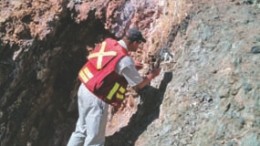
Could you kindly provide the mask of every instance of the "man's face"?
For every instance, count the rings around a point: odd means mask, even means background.
[[[138,48],[141,43],[142,42],[135,41],[129,44],[129,51],[135,52],[135,50],[136,52]]]

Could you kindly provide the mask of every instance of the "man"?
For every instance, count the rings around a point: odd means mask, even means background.
[[[79,117],[77,122],[75,131],[73,132],[67,145],[68,146],[103,146],[105,141],[105,131],[108,113],[108,105],[119,106],[124,99],[127,84],[134,88],[135,90],[139,90],[149,84],[151,80],[157,76],[160,72],[160,69],[155,69],[152,71],[144,78],[140,76],[136,68],[133,59],[128,55],[128,51],[135,52],[140,44],[146,41],[140,31],[136,27],[128,30],[127,34],[119,42],[112,39],[107,39],[100,45],[96,47],[88,57],[88,61],[79,72],[79,78],[82,83],[79,88],[78,93],[78,103]]]

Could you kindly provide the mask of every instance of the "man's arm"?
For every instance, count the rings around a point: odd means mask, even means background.
[[[117,72],[125,77],[125,78],[130,86],[134,88],[134,89],[138,91],[139,90],[143,88],[147,85],[149,85],[151,80],[157,76],[158,76],[160,72],[160,68],[156,68],[149,73],[145,78],[141,77],[136,68],[135,65],[134,61],[129,57],[127,56],[120,60],[117,67],[118,71]]]
[[[161,69],[159,68],[157,68],[153,70],[143,79],[144,80],[135,86],[133,88],[138,91],[139,90],[140,90],[146,86],[146,85],[150,84],[151,80],[155,78],[155,77],[159,75]]]
[[[140,90],[145,87],[145,86],[150,84],[151,80],[155,78],[155,77],[159,75],[160,71],[160,68],[156,68],[149,73],[146,77],[142,78],[139,74],[137,70],[136,70],[134,66],[127,66],[129,67],[125,67],[122,71],[122,74],[126,79],[130,86],[134,88],[136,91]]]

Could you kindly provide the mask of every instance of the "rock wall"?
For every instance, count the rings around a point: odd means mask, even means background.
[[[167,146],[171,145],[186,146],[210,146],[214,145],[237,146],[256,146],[260,144],[259,118],[260,82],[260,77],[259,62],[260,54],[255,52],[254,49],[259,48],[259,34],[260,30],[257,26],[260,22],[259,2],[255,1],[194,1],[186,19],[182,24],[170,48],[169,48],[174,55],[174,61],[171,63],[164,63],[163,68],[168,72],[172,72],[173,76],[171,81],[168,85],[160,109],[160,113],[158,119],[154,120],[140,136],[135,145],[144,145],[155,146],[162,145]]]
[[[77,116],[76,94],[79,83],[77,79],[77,72],[84,63],[89,50],[97,43],[107,37],[112,37],[119,39],[129,27],[136,26],[140,28],[147,38],[147,42],[143,47],[143,53],[133,55],[146,64],[148,53],[157,54],[162,50],[168,51],[171,57],[164,56],[161,75],[152,83],[154,87],[148,87],[139,94],[141,98],[138,103],[137,110],[129,120],[129,124],[108,137],[105,145],[130,145],[144,146],[163,145],[199,145],[255,146],[260,145],[259,139],[260,113],[260,71],[259,67],[260,37],[259,23],[260,12],[258,0],[241,0],[223,1],[191,0],[187,1],[177,0],[170,1],[164,0],[151,0],[139,1],[135,0],[121,1],[98,0],[94,1],[82,0],[51,0],[47,1],[39,0],[1,0],[0,5],[0,128],[0,146],[60,146],[65,145],[74,127]]]
[[[0,99],[1,100],[0,111],[1,130],[0,137],[2,146],[48,145],[65,145],[71,132],[74,127],[77,116],[75,102],[76,89],[78,85],[77,76],[78,69],[84,64],[87,53],[86,48],[93,45],[105,36],[110,36],[109,32],[105,30],[101,19],[96,19],[95,13],[88,13],[88,18],[80,23],[76,23],[73,16],[76,11],[68,8],[68,1],[25,1],[1,1],[1,39],[0,58],[1,62]]]

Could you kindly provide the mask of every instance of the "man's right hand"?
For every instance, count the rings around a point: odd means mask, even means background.
[[[156,68],[154,69],[145,77],[143,81],[134,87],[134,89],[138,91],[139,90],[143,88],[147,85],[149,85],[151,80],[157,76],[159,75],[161,69],[160,68]]]
[[[155,68],[151,71],[150,72],[147,76],[148,79],[151,80],[153,79],[160,74],[161,68]]]

